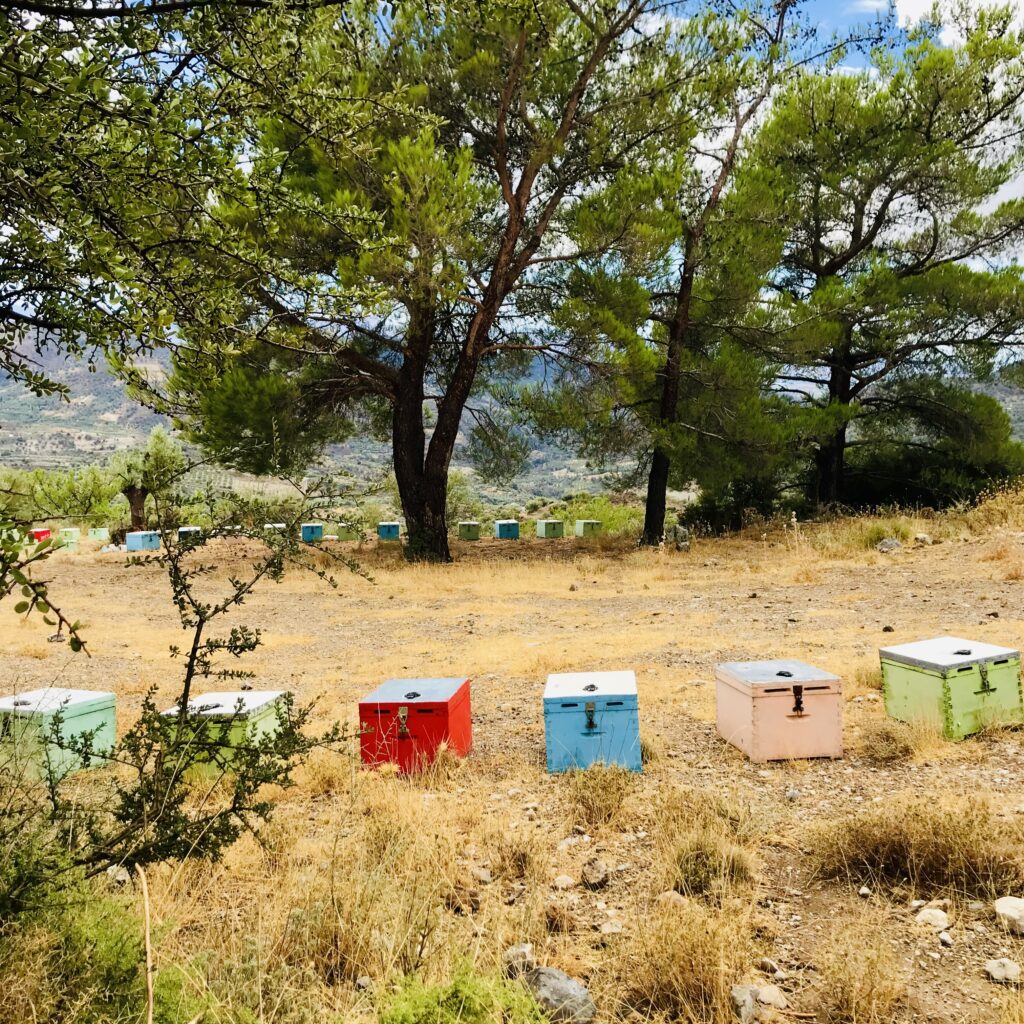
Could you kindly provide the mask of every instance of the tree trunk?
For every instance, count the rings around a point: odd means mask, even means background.
[[[135,485],[129,485],[124,488],[122,493],[128,501],[130,509],[131,529],[135,531],[143,530],[146,524],[145,519],[145,504],[149,493],[146,488]]]
[[[428,458],[423,417],[425,361],[420,354],[428,350],[429,334],[426,344],[411,344],[401,367],[393,413],[393,462],[402,508],[406,523],[406,556],[409,560],[452,561],[448,542],[446,506],[447,496],[447,459],[440,468]]]
[[[815,455],[816,469],[815,498],[819,506],[835,505],[844,499],[844,485],[846,434],[845,424],[839,431],[822,441]]]
[[[662,390],[659,407],[659,420],[662,427],[670,426],[677,421],[683,346],[690,327],[690,313],[695,271],[693,263],[695,240],[691,234],[686,241],[683,268],[677,297],[675,317],[669,327],[665,365],[663,369]],[[664,536],[667,490],[671,460],[669,451],[661,444],[655,446],[648,482],[644,525],[639,546],[660,546]]]
[[[640,541],[640,546],[659,546],[664,536],[666,508],[666,496],[670,462],[669,454],[658,446],[654,451],[648,481],[643,532]]]

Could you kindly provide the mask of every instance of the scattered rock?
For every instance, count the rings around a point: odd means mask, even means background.
[[[578,586],[576,583],[572,583],[569,588],[570,592],[574,592],[578,591]]]
[[[795,801],[799,798],[801,794],[799,789],[793,788],[788,788],[785,793],[785,798],[790,801]]]
[[[921,546],[930,546],[933,542],[931,536],[925,533],[918,533],[914,535],[914,543]]]
[[[364,975],[358,977],[355,982],[355,989],[360,992],[364,992],[369,991],[372,987],[372,979],[368,976]]]
[[[1014,961],[1004,958],[985,961],[985,972],[989,979],[999,984],[1018,984],[1021,978],[1021,966]]]
[[[773,975],[777,973],[780,969],[779,965],[772,959],[766,957],[759,960],[757,965],[758,969],[767,974]]]
[[[917,924],[931,928],[937,931],[945,931],[949,925],[949,921],[947,913],[943,910],[931,907],[925,907],[918,912],[915,918]]]
[[[886,624],[882,628],[882,633],[891,633],[895,632],[895,628],[891,625]]]
[[[943,931],[939,933],[939,940],[941,945],[946,948],[952,948],[954,944],[952,937],[948,931]]]
[[[750,985],[733,985],[731,989],[731,996],[734,1010],[741,1024],[752,1024],[757,1018],[758,1013],[757,1006],[757,987]]]
[[[859,889],[858,894],[861,898],[868,898],[872,895],[872,891],[869,887],[865,885]]]
[[[555,878],[552,883],[553,888],[564,891],[575,887],[575,880],[569,875],[562,874],[556,877]]]
[[[780,988],[776,985],[766,985],[757,987],[756,994],[757,1003],[775,1008],[780,1010],[784,1010],[788,1008],[788,1001]]]
[[[595,856],[582,867],[582,882],[588,889],[597,890],[604,888],[608,884],[609,876],[609,871],[605,861]]]
[[[489,869],[481,867],[475,867],[472,872],[474,879],[481,884],[490,884],[492,881],[492,874]]]
[[[506,948],[502,954],[502,963],[505,974],[509,977],[517,977],[537,968],[534,952],[534,947],[532,943],[522,943]]]
[[[613,918],[601,924],[600,929],[601,934],[608,935],[620,934],[623,930],[622,922]]]
[[[1018,934],[1024,934],[1024,899],[1010,896],[1006,896],[996,900],[994,906],[996,917],[1006,930]]]
[[[670,906],[680,908],[688,906],[688,899],[675,890],[667,890],[656,896],[656,902],[664,906]]]
[[[890,537],[883,539],[876,544],[876,549],[879,553],[886,554],[893,553],[903,548],[903,544],[895,538]]]
[[[524,982],[538,1004],[554,1024],[588,1024],[596,1017],[596,1007],[587,988],[558,969],[545,967],[529,970],[524,976]]]
[[[106,875],[111,883],[118,886],[126,886],[130,884],[131,880],[131,876],[128,870],[122,865],[112,865],[106,869]]]

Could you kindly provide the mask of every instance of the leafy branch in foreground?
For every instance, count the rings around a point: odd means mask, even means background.
[[[87,774],[57,773],[46,760],[34,769],[15,758],[0,763],[0,807],[7,807],[9,820],[23,823],[17,830],[0,829],[0,904],[0,919],[31,907],[40,893],[116,866],[131,868],[173,858],[217,858],[246,831],[258,839],[261,828],[273,811],[266,787],[291,787],[293,771],[317,747],[337,748],[347,743],[347,732],[337,724],[317,734],[307,732],[315,704],[297,705],[291,693],[278,698],[274,728],[260,728],[246,717],[241,699],[230,712],[209,716],[195,698],[202,681],[243,681],[239,689],[250,690],[252,675],[231,663],[259,648],[261,631],[239,623],[218,634],[210,627],[244,601],[262,580],[281,581],[287,566],[303,567],[335,589],[338,583],[321,564],[332,552],[302,544],[295,531],[268,533],[252,525],[226,525],[240,519],[251,524],[264,522],[267,511],[255,501],[228,499],[229,517],[223,525],[179,543],[172,527],[180,515],[173,500],[157,507],[165,544],[158,556],[129,558],[130,566],[158,565],[167,572],[172,598],[189,640],[171,648],[171,656],[184,662],[181,683],[171,708],[159,708],[155,689],[146,694],[139,718],[110,749],[98,749],[95,733],[65,737],[61,713],[55,716],[46,743],[73,755],[59,760],[98,768]],[[246,573],[232,572],[225,592],[212,596],[207,591],[217,566],[202,558],[212,539],[244,539],[247,554],[259,545]],[[312,500],[307,492],[300,512],[308,515]],[[22,838],[33,845],[33,854],[23,856]],[[359,571],[340,555],[336,560]]]

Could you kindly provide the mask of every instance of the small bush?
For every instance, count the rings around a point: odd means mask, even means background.
[[[635,774],[620,766],[596,764],[583,771],[572,771],[567,774],[568,790],[572,806],[573,819],[575,823],[591,827],[610,824],[618,814],[625,799],[635,789],[636,779]]]
[[[823,946],[818,966],[822,979],[821,995],[823,1016],[833,1024],[889,1024],[900,1019],[900,1012],[907,1004],[907,986],[901,970],[897,954],[885,936],[884,920],[880,914],[868,914],[836,922]]]
[[[861,734],[860,753],[868,760],[876,764],[890,764],[911,759],[915,753],[914,735],[908,725],[888,719],[869,724]]]
[[[953,802],[936,793],[898,797],[818,829],[814,844],[817,873],[826,877],[893,886],[908,885],[917,891],[992,898],[1024,885],[1024,852],[1022,828],[996,820],[985,802],[969,797]]]
[[[538,880],[546,874],[548,867],[548,856],[536,832],[503,828],[494,831],[489,837],[487,846],[491,865],[497,877],[512,881]]]
[[[684,836],[667,851],[667,886],[683,895],[700,897],[725,894],[738,885],[748,885],[754,882],[756,875],[756,863],[752,854],[714,829],[705,828]]]
[[[643,1019],[663,1015],[668,1019],[705,1024],[733,1019],[730,988],[739,982],[752,954],[751,930],[748,909],[742,906],[733,906],[725,910],[714,910],[688,901],[685,905],[664,907],[638,933],[624,961],[629,972],[623,976],[626,1003]]]
[[[547,1020],[526,990],[519,984],[478,974],[467,968],[462,968],[448,984],[428,985],[417,979],[407,979],[378,1014],[379,1024],[546,1024]]]

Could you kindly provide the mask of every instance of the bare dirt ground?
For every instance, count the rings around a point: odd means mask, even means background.
[[[344,575],[336,592],[302,573],[262,587],[230,620],[262,629],[266,645],[248,660],[259,688],[292,690],[300,702],[317,699],[319,720],[353,723],[356,699],[388,677],[471,675],[475,750],[466,763],[443,778],[410,782],[360,770],[352,754],[325,752],[279,800],[267,849],[243,841],[221,865],[169,866],[151,880],[158,922],[157,962],[182,964],[190,983],[227,1010],[256,997],[261,1022],[372,1018],[373,990],[410,965],[436,977],[465,958],[493,966],[508,943],[531,939],[540,960],[589,982],[604,1020],[624,1012],[622,972],[639,950],[659,891],[659,810],[673,788],[696,788],[744,802],[757,823],[758,883],[749,898],[757,949],[744,972],[749,981],[767,981],[759,957],[775,960],[791,1007],[782,1018],[812,1019],[819,1014],[828,935],[842,916],[872,914],[910,984],[904,1017],[944,1022],[1000,1019],[1006,993],[983,976],[984,961],[1003,956],[1024,961],[1024,944],[998,929],[988,902],[952,901],[951,949],[914,923],[908,901],[934,892],[858,895],[856,884],[815,879],[808,868],[814,827],[905,792],[987,797],[1009,824],[1024,807],[1024,734],[1007,730],[955,745],[935,739],[898,764],[877,764],[863,753],[863,735],[885,715],[874,681],[878,646],[948,633],[1024,648],[1024,536],[1006,530],[981,539],[953,540],[883,556],[866,549],[833,557],[798,537],[697,542],[691,552],[642,552],[564,542],[458,544],[452,567],[408,566],[394,552],[370,546],[357,553],[375,581]],[[167,648],[182,637],[161,569],[124,566],[124,556],[85,551],[54,556],[51,591],[67,611],[88,623],[89,659],[47,642],[43,623],[0,616],[5,691],[53,684],[115,690],[122,728],[152,686],[170,704],[178,679]],[[654,756],[610,823],[581,825],[566,780],[544,773],[541,695],[548,672],[623,668],[637,671],[642,733]],[[717,661],[798,657],[844,677],[845,758],[834,761],[754,765],[716,737],[713,670]],[[366,821],[388,813],[421,844],[417,870],[440,882],[427,902],[442,903],[407,960],[415,915],[375,873]],[[578,881],[583,863],[596,854],[608,862],[612,880],[601,891],[551,886],[561,874]],[[501,836],[512,836],[538,856],[519,877],[502,867]],[[223,573],[245,558],[244,542],[226,542],[214,553]],[[324,900],[333,907],[333,919],[310,924]],[[552,925],[553,906],[566,915],[566,931]],[[242,975],[259,991],[243,996]],[[365,907],[358,921],[345,905]]]

